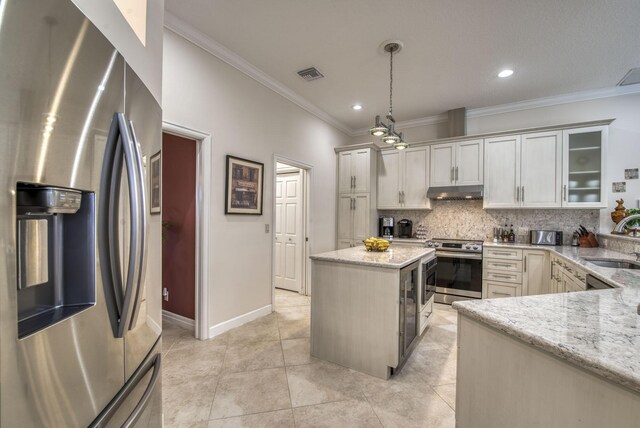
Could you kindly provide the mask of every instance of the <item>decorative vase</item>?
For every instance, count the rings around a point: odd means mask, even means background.
[[[620,221],[628,215],[626,208],[623,205],[624,201],[625,200],[621,199],[616,201],[618,205],[616,207],[611,213],[611,218],[615,224],[619,223]]]

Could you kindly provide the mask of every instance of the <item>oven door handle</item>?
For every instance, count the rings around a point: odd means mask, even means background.
[[[461,253],[453,252],[449,252],[437,251],[436,253],[436,257],[445,257],[461,259],[482,260],[482,255],[480,254]]]

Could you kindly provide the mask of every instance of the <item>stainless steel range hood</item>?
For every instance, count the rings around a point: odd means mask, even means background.
[[[427,197],[431,199],[446,200],[475,200],[483,198],[484,188],[482,185],[475,185],[473,186],[456,186],[430,187],[427,192]]]

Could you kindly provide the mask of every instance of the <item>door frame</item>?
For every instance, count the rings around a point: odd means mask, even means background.
[[[206,133],[163,120],[162,132],[194,140],[196,141],[196,235],[195,262],[195,330],[195,338],[201,340],[209,339],[208,312],[208,297],[210,285],[210,279],[206,261],[211,259],[208,239],[210,228],[210,203],[212,199],[211,178],[212,158],[211,135]]]
[[[310,244],[312,241],[312,231],[310,227],[311,222],[310,197],[313,175],[313,166],[278,154],[274,154],[273,162],[272,197],[272,221],[273,227],[271,227],[271,256],[272,260],[271,273],[271,280],[272,308],[275,308],[275,232],[276,210],[276,198],[275,194],[277,175],[277,163],[283,163],[300,169],[301,188],[303,189],[302,206],[303,220],[302,218],[303,230],[302,263],[302,285],[300,294],[307,295],[311,295],[310,264]]]

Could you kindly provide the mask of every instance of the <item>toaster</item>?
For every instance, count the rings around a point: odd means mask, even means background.
[[[563,233],[560,231],[536,230],[530,230],[530,240],[531,244],[538,245],[543,245],[558,246],[563,244]]]

